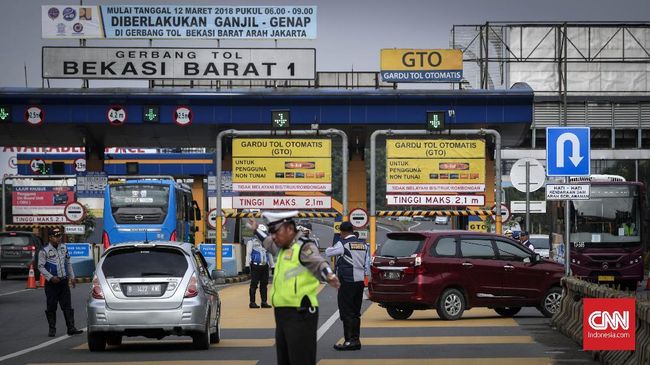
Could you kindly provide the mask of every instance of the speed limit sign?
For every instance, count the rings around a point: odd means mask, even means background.
[[[74,160],[74,167],[76,172],[85,172],[86,170],[86,159],[84,158],[78,158]]]
[[[42,159],[32,159],[30,162],[30,170],[31,168],[32,172],[37,173],[41,170],[42,166],[45,166],[46,162]]]

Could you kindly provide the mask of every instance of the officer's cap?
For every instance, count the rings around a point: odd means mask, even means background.
[[[520,234],[520,236],[529,236],[529,233],[526,231],[522,231]]]
[[[285,212],[266,212],[262,213],[262,217],[268,228],[270,233],[274,233],[283,223],[288,222],[293,222],[293,218],[298,217],[298,211],[287,211]]]
[[[49,236],[53,236],[57,237],[61,236],[63,232],[62,231],[60,227],[50,227],[48,231]]]
[[[351,223],[349,222],[342,222],[340,226],[340,230],[346,232],[353,232],[354,229]]]

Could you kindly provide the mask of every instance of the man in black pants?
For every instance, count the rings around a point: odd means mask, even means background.
[[[340,344],[335,344],[334,349],[341,351],[360,350],[361,346],[360,337],[360,321],[364,287],[364,278],[369,268],[368,246],[364,240],[358,239],[353,230],[353,226],[348,222],[343,222],[340,227],[340,240],[331,247],[327,248],[325,252],[327,257],[337,256],[336,270],[341,282],[341,286],[338,292],[338,304],[341,318],[344,328],[344,342]]]
[[[39,252],[38,257],[38,268],[41,274],[46,277],[45,290],[47,308],[45,313],[49,326],[48,336],[53,338],[56,334],[56,314],[57,304],[59,304],[63,312],[66,323],[68,335],[75,335],[83,332],[75,328],[74,319],[74,312],[71,305],[71,296],[69,284],[75,287],[75,279],[69,255],[65,244],[60,244],[62,237],[62,230],[58,227],[49,229],[49,237],[50,243]]]
[[[262,245],[262,244],[257,238],[253,238],[246,243],[246,251],[247,251],[245,267],[250,271],[251,277],[249,292],[250,301],[249,308],[260,308],[256,303],[255,299],[258,283],[260,288],[261,307],[264,308],[271,308],[267,301],[267,289],[269,278],[269,268],[273,266],[273,258]],[[261,224],[258,229],[259,229],[266,234],[266,228]]]

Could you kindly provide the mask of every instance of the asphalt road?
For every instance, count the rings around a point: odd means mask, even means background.
[[[536,309],[526,308],[513,319],[501,317],[491,310],[478,308],[469,310],[460,321],[440,321],[433,310],[416,312],[409,320],[392,320],[377,304],[364,300],[362,322],[362,351],[336,352],[331,346],[342,339],[342,327],[337,315],[336,290],[324,285],[319,295],[320,309],[318,351],[318,364],[464,364],[469,363],[506,365],[511,364],[592,363],[589,356],[581,351],[577,345],[549,327],[548,322]],[[223,286],[220,291],[223,304],[222,341],[206,351],[193,351],[189,337],[169,337],[162,340],[139,338],[127,338],[121,347],[110,347],[104,353],[92,353],[87,350],[85,334],[71,337],[64,335],[63,319],[59,311],[57,338],[47,338],[47,324],[43,313],[45,302],[43,289],[24,290],[25,277],[1,281],[0,289],[0,363],[15,364],[141,364],[275,364],[273,309],[248,309],[248,282]],[[78,328],[84,328],[86,323],[84,305],[91,284],[80,284],[72,292]]]

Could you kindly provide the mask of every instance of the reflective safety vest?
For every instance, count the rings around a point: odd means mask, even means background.
[[[281,249],[278,254],[274,273],[273,284],[271,292],[271,300],[273,307],[290,307],[297,308],[301,307],[302,300],[306,295],[309,299],[312,307],[318,307],[317,293],[320,282],[301,263],[299,258],[300,252],[302,246],[295,242],[289,249]]]

